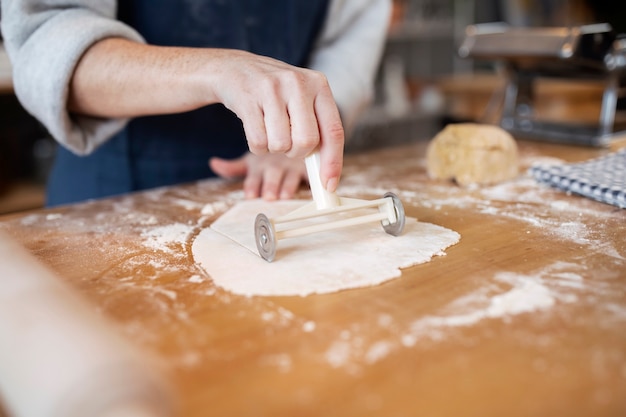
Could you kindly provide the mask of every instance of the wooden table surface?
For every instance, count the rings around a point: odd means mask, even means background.
[[[213,180],[58,208],[0,217],[0,228],[15,238],[92,302],[137,346],[161,357],[180,398],[183,416],[618,416],[626,416],[626,211],[539,185],[525,175],[510,183],[464,190],[451,183],[430,181],[425,174],[424,142],[407,146],[348,156],[339,194],[345,196],[374,199],[386,191],[395,191],[403,200],[408,215],[458,231],[462,241],[428,263],[404,270],[401,277],[376,287],[305,297],[240,297],[218,288],[194,262],[190,248],[195,236],[241,198],[240,183]],[[520,142],[523,170],[535,161],[578,161],[605,154],[603,150]]]

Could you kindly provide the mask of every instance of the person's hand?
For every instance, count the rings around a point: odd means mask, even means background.
[[[236,114],[242,121],[249,147],[253,154],[284,154],[297,160],[302,159],[318,148],[320,153],[320,181],[329,192],[336,191],[343,164],[344,131],[339,112],[326,77],[321,72],[293,66],[278,60],[240,50],[211,48],[183,48],[146,45],[119,38],[105,38],[89,48],[78,63],[72,78],[68,95],[68,107],[72,112],[97,117],[113,117],[126,118],[149,115],[180,113],[200,108],[210,104],[221,103]]]
[[[225,50],[219,67],[213,68],[216,79],[212,84],[214,88],[213,94],[242,120],[250,151],[256,155],[273,154],[283,154],[296,160],[301,160],[319,146],[321,164],[320,173],[322,184],[329,192],[334,192],[338,184],[343,162],[344,133],[338,109],[325,76],[319,72],[292,66],[277,60],[241,51]],[[266,180],[270,189],[276,189],[275,182]],[[276,176],[272,169],[268,167],[268,175]],[[286,188],[291,189],[291,177]],[[256,173],[250,172],[251,176],[256,177]]]
[[[209,162],[211,169],[218,175],[225,178],[244,178],[243,186],[245,197],[251,199],[261,197],[266,200],[289,199],[293,197],[302,181],[307,179],[304,161],[296,158],[289,158],[281,154],[274,154],[256,155],[249,153],[237,159],[229,160],[218,158],[212,158]]]

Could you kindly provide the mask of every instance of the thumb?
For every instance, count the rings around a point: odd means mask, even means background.
[[[245,156],[239,158],[231,160],[224,159],[222,158],[214,157],[209,160],[209,166],[218,176],[226,178],[230,178],[243,177],[247,174],[248,168]]]

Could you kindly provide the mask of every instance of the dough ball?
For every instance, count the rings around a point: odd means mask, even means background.
[[[444,128],[429,144],[427,150],[427,169],[430,177],[436,179],[454,179],[459,184],[463,186],[471,184],[492,184],[508,180],[517,176],[519,170],[518,151],[516,142],[508,132],[497,126],[468,123],[451,124]]]

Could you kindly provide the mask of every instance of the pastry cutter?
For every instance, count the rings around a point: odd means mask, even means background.
[[[385,232],[394,236],[400,235],[404,229],[405,221],[405,212],[401,201],[395,193],[388,192],[382,198],[374,200],[364,200],[340,197],[333,193],[327,191],[322,185],[320,177],[320,155],[317,151],[305,158],[306,168],[312,195],[313,201],[283,216],[270,219],[263,213],[258,214],[255,221],[255,239],[257,248],[262,258],[269,262],[274,260],[277,248],[277,242],[282,239],[372,222],[380,221]]]

